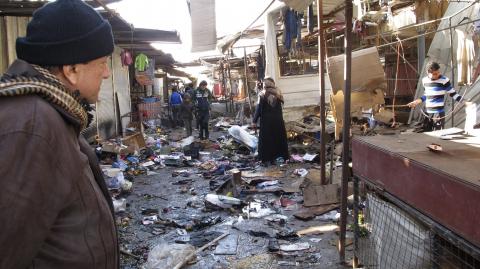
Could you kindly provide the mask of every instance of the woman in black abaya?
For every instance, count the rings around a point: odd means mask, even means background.
[[[277,158],[281,157],[285,160],[289,159],[288,148],[286,131],[283,117],[282,106],[284,102],[281,92],[275,86],[275,81],[271,78],[264,78],[264,89],[259,94],[259,99],[253,122],[254,126],[260,118],[260,130],[259,139],[258,158],[264,163],[273,163]]]

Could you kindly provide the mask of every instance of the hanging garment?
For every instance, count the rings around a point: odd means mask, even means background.
[[[313,34],[314,28],[314,16],[313,5],[309,5],[308,10],[308,15],[307,22],[308,32],[309,34]]]
[[[128,66],[132,64],[133,62],[132,56],[130,52],[127,50],[123,50],[121,53],[121,59],[122,67]]]
[[[263,80],[263,79],[265,76],[265,70],[263,62],[263,57],[261,53],[259,53],[256,59],[257,69],[257,76],[258,80]]]
[[[288,52],[292,47],[292,40],[296,38],[298,29],[297,26],[297,17],[296,12],[291,9],[286,9],[284,16],[284,45]]]
[[[458,82],[457,80],[458,85],[468,85],[472,84],[472,67],[475,55],[474,43],[472,39],[471,35],[467,34],[461,30],[456,29],[457,37],[457,66]]]
[[[302,25],[303,13],[298,13],[297,16],[297,25],[296,23],[297,29],[297,35],[296,48],[299,49],[301,48],[302,41],[301,36]]]
[[[145,54],[141,53],[136,57],[135,62],[135,69],[136,69],[141,72],[144,72],[148,66],[149,62],[148,58]]]

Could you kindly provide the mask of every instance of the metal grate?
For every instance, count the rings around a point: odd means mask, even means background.
[[[431,235],[428,229],[397,207],[374,194],[368,194],[363,212],[363,222],[361,217],[360,234],[358,242],[359,249],[358,256],[363,264],[366,268],[430,268],[431,253],[430,249],[431,241]]]
[[[367,191],[362,199],[355,199],[355,206],[358,211],[357,218],[354,222],[355,236],[355,255],[357,259],[356,264],[360,267],[366,268],[393,269],[420,269],[424,268],[447,269],[467,269],[480,268],[480,251],[469,243],[402,202],[387,194],[383,195],[373,191]],[[358,188],[356,194],[358,195]]]

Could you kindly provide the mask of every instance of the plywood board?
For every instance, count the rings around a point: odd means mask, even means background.
[[[353,52],[352,55],[352,91],[362,91],[380,89],[386,90],[386,83],[383,66],[382,66],[378,52],[376,48],[373,47]],[[344,55],[340,55],[327,58],[328,72],[332,87],[332,91],[335,95],[339,91],[344,91]]]

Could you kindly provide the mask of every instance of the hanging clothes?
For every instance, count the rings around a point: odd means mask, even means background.
[[[308,32],[309,34],[313,34],[314,30],[314,26],[315,22],[314,17],[313,5],[312,4],[308,6],[308,13],[307,22]]]
[[[457,80],[458,85],[468,85],[472,84],[472,67],[475,55],[474,43],[471,35],[464,32],[462,30],[456,29],[457,37],[457,66],[458,82]]]
[[[121,59],[122,67],[128,66],[132,64],[133,62],[132,56],[130,52],[127,50],[123,50],[121,53]]]
[[[141,53],[136,57],[135,62],[135,69],[141,72],[144,72],[148,66],[149,62],[148,58],[145,54]]]
[[[297,35],[296,48],[299,49],[301,48],[302,42],[301,34],[302,26],[303,13],[297,13]]]
[[[292,47],[292,40],[296,38],[298,29],[297,23],[298,23],[296,12],[289,8],[286,8],[284,12],[283,19],[284,17],[284,45],[288,52]]]
[[[263,62],[264,62],[262,53],[258,53],[258,56],[256,58],[257,72],[257,76],[258,80],[263,80],[263,79],[265,76],[265,70]]]
[[[366,31],[366,27],[365,23],[361,20],[355,20],[354,19],[353,24],[352,32],[355,33],[361,37],[366,37],[367,35]]]

